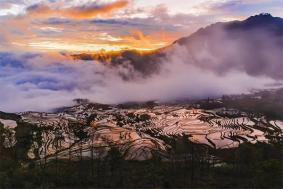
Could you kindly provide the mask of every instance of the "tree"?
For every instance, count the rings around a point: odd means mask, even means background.
[[[109,171],[110,179],[113,183],[111,184],[118,186],[119,184],[120,188],[123,184],[122,180],[123,178],[123,174],[121,170],[122,170],[123,166],[123,157],[121,153],[117,147],[112,147],[109,151],[105,159],[109,166]]]

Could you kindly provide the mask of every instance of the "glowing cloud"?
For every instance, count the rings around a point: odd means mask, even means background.
[[[122,0],[118,1],[117,1],[110,3],[99,5],[96,3],[88,4],[83,6],[77,7],[64,8],[59,10],[60,9],[54,9],[44,4],[38,4],[31,6],[27,8],[27,15],[30,16],[43,16],[41,17],[59,16],[68,17],[66,18],[80,19],[93,18],[99,15],[104,15],[111,14],[112,11],[120,9],[125,7],[128,5],[128,1]]]

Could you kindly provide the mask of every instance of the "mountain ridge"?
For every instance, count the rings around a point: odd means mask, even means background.
[[[238,29],[242,30],[259,29],[262,27],[262,29],[269,29],[265,26],[272,26],[271,31],[272,29],[281,30],[279,34],[279,35],[283,35],[283,19],[279,17],[273,17],[271,14],[267,13],[262,13],[257,15],[251,16],[246,19],[242,21],[237,20],[228,22],[217,22],[207,26],[199,29],[195,32],[188,36],[183,37],[173,42],[173,44],[180,42],[185,39],[189,38],[194,37],[197,35],[204,34],[208,34],[212,30],[218,27],[223,27],[223,28],[231,31],[232,30]]]
[[[178,56],[186,63],[210,70],[216,73],[223,73],[232,69],[236,69],[253,76],[265,76],[277,79],[283,79],[283,73],[279,71],[282,67],[281,60],[283,58],[281,50],[283,47],[283,19],[279,17],[274,17],[270,14],[265,13],[249,17],[242,21],[219,22],[200,29],[189,36],[178,39],[170,45],[152,52],[143,54],[138,52],[128,50],[105,57],[99,57],[89,54],[85,54],[71,55],[76,59],[80,59],[93,61],[94,60],[102,62],[106,65],[114,68],[118,66],[129,67],[133,67],[134,71],[139,75],[145,78],[154,74],[158,74],[161,69],[164,62],[175,62],[172,59],[172,54],[177,54],[180,47],[185,49],[184,53]],[[134,73],[121,76],[126,80],[129,80],[135,77],[137,74]],[[208,57],[203,57],[204,53]],[[254,52],[252,54],[247,52]],[[273,53],[272,56],[268,54]]]

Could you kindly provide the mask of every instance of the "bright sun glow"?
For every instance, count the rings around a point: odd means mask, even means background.
[[[104,51],[119,51],[127,49],[134,49],[140,51],[150,51],[158,49],[158,47],[162,47],[165,43],[161,43],[156,45],[151,48],[150,47],[146,48],[138,47],[134,47],[127,45],[116,45],[100,44],[80,43],[75,44],[75,43],[54,42],[45,41],[41,41],[39,42],[32,42],[28,43],[28,47],[35,49],[39,51],[61,51],[80,52],[86,52],[90,51],[95,52],[103,50]]]

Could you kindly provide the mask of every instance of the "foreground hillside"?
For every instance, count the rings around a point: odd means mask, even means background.
[[[121,181],[125,185],[133,186],[135,176],[139,177],[147,168],[153,171],[138,182],[139,187],[148,187],[163,186],[170,187],[197,186],[210,187],[215,185],[216,188],[223,187],[228,183],[222,181],[221,176],[228,181],[237,175],[241,180],[241,184],[233,178],[236,187],[249,187],[254,185],[247,180],[251,179],[260,186],[266,188],[266,184],[259,181],[262,177],[270,181],[275,188],[280,186],[280,177],[282,161],[280,147],[282,143],[283,123],[282,118],[276,114],[280,109],[280,98],[281,90],[259,92],[249,95],[225,96],[220,99],[211,99],[198,101],[190,104],[183,102],[171,104],[158,104],[154,102],[142,103],[130,103],[118,105],[107,105],[97,104],[81,99],[76,100],[77,105],[58,109],[52,113],[38,112],[27,112],[16,114],[0,113],[1,165],[1,187],[22,186],[38,183],[50,187],[54,184],[60,186],[83,183],[88,186],[96,183],[96,187],[112,187],[106,181],[110,179],[117,184]],[[27,176],[37,177],[38,181],[15,182],[14,179]],[[267,115],[264,106],[259,105],[263,103],[274,106]],[[270,177],[270,169],[276,173],[275,177]],[[71,176],[69,171],[79,173]],[[78,181],[72,181],[66,177],[73,178]],[[18,172],[10,171],[19,168]],[[51,174],[48,179],[45,174]],[[93,182],[91,178],[97,178]],[[180,175],[175,178],[174,174]],[[264,172],[269,172],[266,176]],[[121,176],[126,176],[122,180]],[[213,180],[208,179],[213,176]]]

